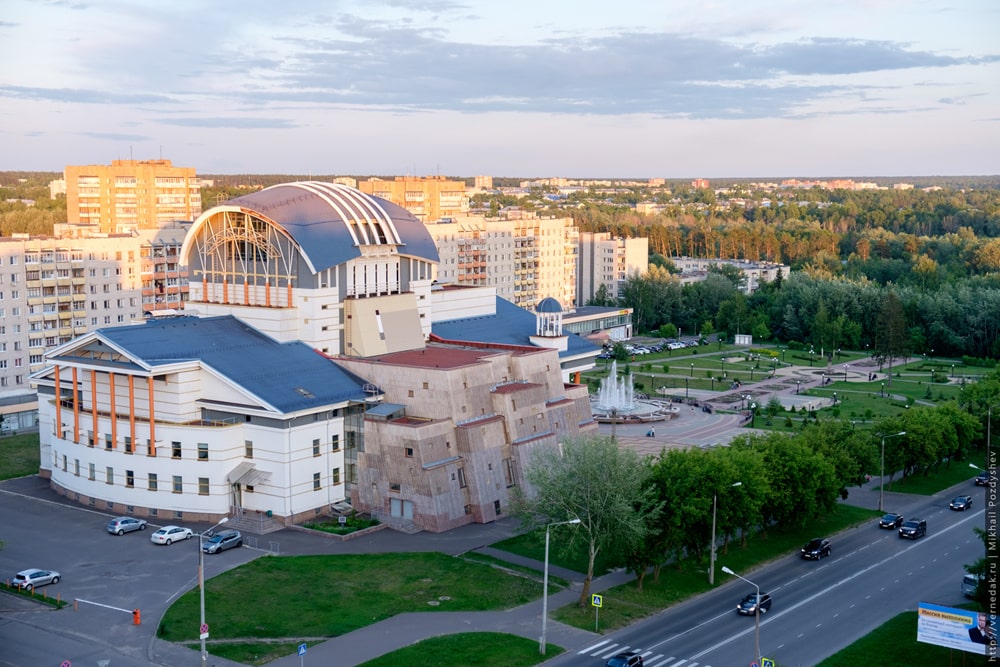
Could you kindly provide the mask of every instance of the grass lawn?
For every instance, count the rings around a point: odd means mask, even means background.
[[[983,454],[974,452],[970,460],[959,462],[946,462],[930,470],[928,474],[920,473],[902,478],[898,476],[890,483],[886,474],[885,491],[925,495],[932,495],[952,486],[965,482],[969,486],[968,494],[975,489],[974,480],[980,471],[969,466],[969,462],[973,463],[981,468],[985,468],[985,459]]]
[[[678,565],[667,565],[662,568],[658,581],[654,581],[652,575],[647,575],[641,593],[635,581],[604,591],[598,630],[603,633],[615,630],[710,589],[707,578],[708,565],[707,556],[705,561],[684,560]],[[765,536],[748,537],[747,548],[742,548],[736,543],[730,543],[728,550],[720,546],[717,555],[715,585],[724,584],[729,577],[720,571],[723,564],[740,573],[749,573],[757,566],[796,551],[808,540],[819,535],[832,535],[847,527],[868,522],[880,514],[876,511],[839,504],[837,510],[799,530],[782,531],[772,530]],[[552,617],[564,623],[590,631],[595,630],[595,611],[588,603],[583,609],[573,604],[554,610]]]
[[[414,665],[469,665],[495,667],[526,667],[540,663],[563,652],[562,647],[546,644],[546,656],[539,655],[539,641],[516,636],[497,633],[467,633],[429,639],[360,665],[360,667],[410,667]]]
[[[542,585],[539,578],[514,575],[489,565],[436,553],[407,553],[289,557],[271,556],[260,558],[206,581],[206,607],[213,622],[212,640],[231,639],[242,647],[211,644],[209,651],[222,656],[224,651],[235,660],[250,661],[251,656],[291,648],[305,640],[338,636],[403,612],[422,611],[476,611],[512,608],[540,598]],[[166,613],[158,631],[160,637],[169,641],[198,643],[199,596],[196,588],[183,595]],[[288,646],[278,646],[254,640],[277,639]],[[281,595],[270,595],[270,591],[280,591]]]
[[[987,657],[916,641],[917,612],[911,611],[898,615],[850,646],[819,663],[818,667],[856,667],[860,665],[877,665],[881,667],[938,667],[948,665],[971,667],[988,664]]]
[[[0,437],[0,479],[10,479],[38,473],[40,464],[39,437],[37,433],[29,433],[25,434]]]

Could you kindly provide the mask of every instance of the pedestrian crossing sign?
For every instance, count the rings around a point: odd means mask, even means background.
[[[601,608],[603,602],[602,595],[596,594],[592,594],[592,606],[599,608]]]
[[[762,657],[761,660],[761,667],[775,667],[775,662],[771,659]]]

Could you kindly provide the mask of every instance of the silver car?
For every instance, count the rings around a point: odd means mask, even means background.
[[[109,521],[106,528],[109,533],[120,536],[128,532],[139,530],[145,530],[147,524],[146,520],[140,519],[133,517],[118,517]]]
[[[58,583],[61,576],[59,572],[33,568],[20,571],[13,578],[11,585],[16,588],[30,591],[39,586]]]

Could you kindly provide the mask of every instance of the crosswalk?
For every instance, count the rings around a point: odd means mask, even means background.
[[[578,651],[578,655],[586,655],[606,660],[621,652],[628,651],[635,651],[642,655],[644,662],[644,667],[710,667],[712,666],[687,659],[661,654],[656,654],[652,651],[644,651],[638,648],[623,644],[614,643],[609,640],[605,640]]]

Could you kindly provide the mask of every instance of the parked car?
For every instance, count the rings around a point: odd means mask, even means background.
[[[927,527],[926,520],[918,519],[912,519],[907,521],[899,528],[898,533],[900,538],[916,539],[927,534],[926,533]]]
[[[971,508],[973,500],[972,496],[966,495],[961,495],[954,498],[949,505],[952,510],[963,511]]]
[[[643,667],[644,661],[641,655],[634,651],[626,651],[615,655],[607,661],[605,667]]]
[[[808,542],[801,550],[801,557],[805,559],[811,559],[818,560],[826,556],[830,556],[832,552],[831,544],[829,540],[824,538],[815,538]]]
[[[109,521],[106,527],[108,533],[120,536],[128,532],[139,530],[145,530],[148,521],[132,517],[118,517]]]
[[[34,568],[19,571],[12,580],[11,585],[16,588],[30,591],[39,586],[58,583],[61,577],[59,572]]]
[[[183,540],[187,540],[193,538],[193,532],[191,529],[173,525],[169,525],[163,527],[156,531],[151,536],[151,542],[158,544],[169,545],[176,541]]]
[[[755,615],[757,612],[757,593],[751,593],[744,596],[735,609],[740,615]],[[760,595],[760,615],[765,614],[771,607],[772,602],[771,597],[768,593],[762,592]]]
[[[214,535],[203,543],[202,548],[205,553],[212,554],[233,548],[242,547],[242,536],[239,531],[231,530],[225,530]]]
[[[880,528],[897,529],[904,523],[904,516],[896,513],[887,513],[880,518],[879,525]]]
[[[975,485],[980,486],[987,486],[989,483],[989,474],[987,471],[983,471],[976,477],[974,481]]]
[[[970,598],[974,597],[983,578],[981,575],[965,574],[961,584],[961,590],[964,596]]]

